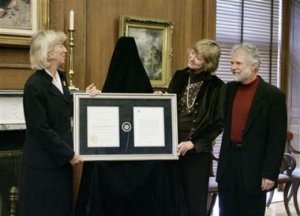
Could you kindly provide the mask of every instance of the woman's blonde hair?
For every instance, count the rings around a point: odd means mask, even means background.
[[[204,59],[203,70],[209,72],[209,73],[213,73],[217,70],[221,53],[220,46],[214,40],[206,39],[202,39],[204,40],[197,41],[192,48],[192,49],[197,55],[201,55]]]
[[[44,30],[38,32],[32,36],[31,44],[30,49],[30,56],[31,68],[35,70],[48,68],[50,64],[48,56],[48,52],[52,49],[53,49],[55,45],[66,42],[67,37],[64,32],[51,30]]]

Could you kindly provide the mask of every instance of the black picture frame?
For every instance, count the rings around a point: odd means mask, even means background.
[[[85,161],[105,161],[128,160],[175,160],[179,158],[176,151],[178,141],[177,104],[175,94],[156,95],[154,94],[127,94],[105,93],[92,97],[84,93],[74,93],[74,115],[73,119],[74,125],[74,149],[77,154],[80,154]]]

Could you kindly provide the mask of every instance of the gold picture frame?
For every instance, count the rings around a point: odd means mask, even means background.
[[[0,45],[8,45],[27,46],[30,44],[31,36],[39,30],[43,29],[47,29],[49,24],[49,0],[26,0],[28,1],[20,0],[16,0],[14,1],[10,1],[7,5],[3,5],[0,12]]]
[[[134,37],[137,45],[140,57],[145,68],[152,85],[155,88],[167,88],[171,77],[172,49],[172,44],[173,24],[171,21],[146,18],[135,17],[123,15],[120,16],[119,35],[122,36],[129,36]]]

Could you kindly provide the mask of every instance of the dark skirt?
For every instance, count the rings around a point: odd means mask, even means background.
[[[33,168],[25,165],[23,165],[22,175],[21,180],[21,198],[20,202],[21,216],[68,216],[72,214],[72,167],[69,165],[56,169],[49,169],[49,170]]]

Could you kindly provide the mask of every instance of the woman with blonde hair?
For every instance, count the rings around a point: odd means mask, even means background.
[[[222,132],[223,126],[223,105],[225,93],[225,84],[214,74],[218,67],[220,52],[220,47],[214,40],[204,39],[195,43],[193,47],[189,50],[187,67],[185,69],[176,71],[172,79],[168,88],[168,92],[177,94],[179,144],[177,150],[180,157],[179,162],[181,177],[185,198],[190,216],[206,216],[207,212],[207,201],[208,183],[210,171],[211,153],[214,139]]]
[[[71,95],[68,89],[65,73],[60,70],[60,66],[65,63],[67,50],[63,44],[67,38],[63,32],[51,30],[45,30],[37,33],[33,36],[30,48],[30,56],[31,66],[34,72],[28,79],[25,85],[23,97],[24,113],[26,122],[26,136],[23,151],[23,162],[21,182],[21,215],[28,216],[67,216],[72,214],[72,165],[82,162],[81,157],[74,153],[71,128],[72,106],[72,100]],[[99,93],[93,83],[86,88],[86,92],[92,95]]]

